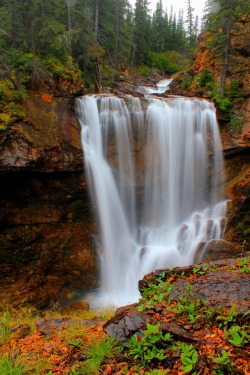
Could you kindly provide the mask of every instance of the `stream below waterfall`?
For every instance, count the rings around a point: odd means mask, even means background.
[[[214,104],[205,100],[181,98],[157,98],[150,96],[140,99],[129,96],[122,99],[111,95],[92,95],[77,99],[77,116],[82,128],[82,144],[84,153],[85,167],[94,208],[95,208],[99,231],[95,236],[100,262],[100,287],[90,303],[92,307],[105,306],[110,304],[119,306],[138,301],[139,295],[138,280],[155,269],[188,265],[193,263],[196,252],[200,245],[214,239],[222,238],[224,233],[226,203],[224,199],[223,183],[224,179],[222,151]]]

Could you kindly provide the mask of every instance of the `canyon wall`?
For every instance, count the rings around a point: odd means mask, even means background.
[[[96,286],[97,278],[96,269],[97,267],[92,235],[95,230],[95,224],[90,206],[84,171],[79,126],[75,118],[74,105],[74,95],[68,92],[68,96],[56,96],[49,93],[32,91],[26,103],[27,115],[24,121],[13,125],[6,131],[0,133],[0,171],[1,175],[0,196],[1,207],[0,216],[0,231],[1,295],[12,300],[20,300],[30,302],[41,308],[53,304],[70,296],[75,288],[88,289]]]
[[[24,121],[12,124],[8,130],[0,132],[0,172],[1,176],[0,193],[0,263],[1,267],[0,280],[1,284],[0,297],[8,300],[29,302],[40,308],[44,308],[71,297],[76,290],[86,290],[95,287],[98,281],[98,265],[93,236],[96,230],[96,225],[90,205],[84,172],[79,125],[75,117],[74,101],[82,87],[71,88],[66,85],[62,91],[51,92],[44,87],[41,91],[32,90],[26,102],[27,115]],[[226,196],[229,200],[227,218],[226,240],[237,244],[237,248],[243,251],[249,250],[250,229],[250,137],[249,58],[250,54],[249,31],[249,18],[236,24],[231,40],[234,51],[233,57],[230,61],[228,80],[237,78],[244,90],[244,99],[233,109],[245,115],[243,126],[239,129],[233,129],[218,107],[217,111],[225,157],[226,179]],[[206,48],[206,35],[202,34],[195,60],[188,73],[194,77],[198,76],[206,66],[218,77],[219,73],[213,58]],[[178,76],[170,92],[192,96],[206,96],[206,93],[192,92],[178,89]]]

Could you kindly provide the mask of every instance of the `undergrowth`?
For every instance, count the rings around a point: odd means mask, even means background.
[[[35,323],[38,318],[56,318],[67,317],[59,312],[40,312],[28,306],[17,309],[9,307],[1,312],[0,323],[0,350],[12,345],[12,350],[3,354],[0,364],[0,375],[59,375],[63,374],[74,375],[106,375],[110,374],[129,375],[165,375],[188,374],[243,375],[250,369],[247,356],[250,340],[250,330],[247,322],[249,318],[250,310],[243,315],[239,313],[233,304],[230,308],[223,306],[217,306],[211,307],[205,300],[196,298],[195,293],[191,280],[204,276],[207,272],[220,270],[218,265],[204,266],[196,265],[188,274],[171,271],[171,275],[163,273],[156,277],[151,279],[141,291],[142,297],[136,309],[136,314],[146,314],[150,321],[123,343],[105,335],[101,327],[95,326],[81,326],[82,319],[103,319],[98,312],[72,312],[70,317],[74,323],[61,329],[57,332],[53,331],[46,335],[36,334]],[[33,326],[30,336],[17,344],[9,344],[13,325],[20,323],[24,317]],[[229,271],[248,274],[250,270],[250,257],[237,260],[234,264],[226,266]],[[181,279],[186,285],[176,300],[172,299],[176,280]],[[180,334],[171,329],[171,325],[181,330]]]

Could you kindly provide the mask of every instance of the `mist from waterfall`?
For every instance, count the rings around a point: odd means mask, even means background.
[[[180,98],[168,99],[147,98],[143,99],[128,97],[124,100],[113,96],[85,96],[77,100],[77,115],[82,128],[82,141],[86,171],[92,198],[99,224],[99,233],[96,237],[100,260],[100,285],[96,305],[114,304],[118,306],[136,301],[139,297],[138,282],[145,274],[159,268],[182,266],[192,264],[198,244],[222,237],[226,203],[223,199],[223,160],[214,104],[204,100]]]

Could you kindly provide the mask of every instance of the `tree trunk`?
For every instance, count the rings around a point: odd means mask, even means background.
[[[71,29],[71,7],[70,0],[67,0],[67,4],[68,16],[68,31],[72,30]]]
[[[94,33],[95,31],[95,38],[97,42],[98,29],[99,15],[99,0],[96,0],[95,13],[95,28]]]
[[[115,65],[114,63],[116,70],[117,68],[117,59],[118,47],[118,43],[119,27],[119,0],[116,0],[116,29],[115,46]]]
[[[228,63],[230,44],[230,35],[231,23],[230,16],[228,15],[226,23],[226,40],[225,45],[223,66],[221,80],[221,92],[223,96],[225,91],[225,86],[226,76],[228,69]]]

